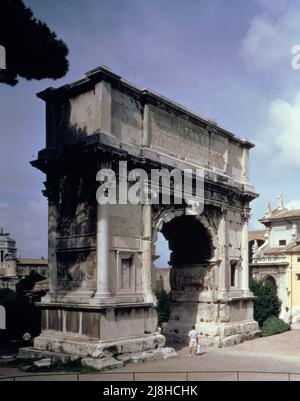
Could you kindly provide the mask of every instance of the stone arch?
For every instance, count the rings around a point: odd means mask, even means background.
[[[254,239],[249,241],[248,254],[249,252],[249,263],[252,263],[253,261],[253,247],[255,243],[256,240],[258,246],[258,250],[259,249],[264,245],[266,241],[261,239]]]
[[[277,281],[275,277],[269,274],[267,275],[263,278],[263,282],[266,283],[267,283],[271,284],[274,289],[274,290],[278,291],[278,286]]]
[[[153,242],[157,241],[157,233],[161,232],[169,243],[171,255],[170,285],[171,289],[170,297],[171,301],[171,317],[165,332],[171,341],[185,341],[186,334],[194,324],[201,330],[202,322],[212,320],[216,313],[216,306],[207,300],[214,299],[216,292],[216,277],[218,269],[218,262],[215,256],[218,242],[218,226],[220,214],[214,209],[200,215],[187,215],[185,209],[170,208],[153,215]],[[179,241],[183,241],[182,248]]]
[[[152,236],[154,244],[157,240],[157,234],[162,231],[164,225],[170,222],[174,219],[181,216],[185,216],[186,212],[184,208],[177,209],[174,208],[170,209],[165,209],[156,214],[153,220],[152,225],[152,230]],[[214,254],[218,246],[218,236],[217,229],[212,223],[208,217],[203,214],[199,215],[195,215],[195,219],[200,222],[202,226],[206,229],[210,236],[212,243],[212,249]]]
[[[152,237],[154,242],[158,241],[157,240],[157,235],[162,229],[164,224],[168,223],[169,222],[175,218],[181,216],[185,214],[185,210],[183,209],[165,209],[159,212],[158,212],[154,218],[152,223],[153,235]]]

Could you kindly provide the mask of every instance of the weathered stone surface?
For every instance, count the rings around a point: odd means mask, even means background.
[[[86,358],[81,360],[82,364],[82,365],[87,367],[91,367],[99,371],[110,370],[114,369],[121,368],[125,365],[122,361],[111,358],[96,359],[92,358]]]
[[[229,324],[220,327],[220,337],[222,338],[232,336],[237,334],[241,334],[241,326],[238,324]]]
[[[89,341],[88,339],[77,339],[73,337],[52,335],[50,334],[41,334],[35,341],[35,350],[42,352],[46,351],[46,352],[50,351],[54,353],[62,353],[80,356],[84,357],[88,356],[92,357],[94,353],[99,355],[99,357],[110,355],[116,355],[140,352],[157,349],[156,335],[145,335],[141,337],[119,340],[115,340],[104,342]]]
[[[67,311],[66,314],[66,329],[68,332],[77,333],[79,332],[79,312],[75,312]]]
[[[157,333],[156,336],[156,343],[158,347],[164,347],[166,344],[166,337],[159,333]]]
[[[95,359],[99,358],[99,359],[103,358],[107,358],[113,355],[109,352],[104,350],[103,347],[104,346],[98,346],[94,352],[92,354],[92,358],[97,358]]]
[[[167,359],[176,357],[179,355],[176,352],[174,348],[166,347],[162,348],[159,350],[162,352],[164,359]]]
[[[219,325],[215,323],[201,323],[196,326],[196,327],[199,332],[204,334],[205,335],[210,337],[213,338],[219,335]]]
[[[34,348],[21,348],[19,351],[18,358],[23,359],[38,359],[49,358],[54,362],[60,361],[61,362],[65,364],[71,361],[74,361],[79,359],[78,355],[66,354],[57,352],[41,351],[38,350]]]
[[[52,363],[51,358],[48,358],[44,359],[34,362],[34,366],[38,367],[39,368],[44,368],[51,367]]]
[[[227,337],[221,340],[221,346],[223,347],[227,347],[237,345],[241,343],[242,341],[242,336],[240,335],[232,335],[234,336]]]
[[[251,332],[250,333],[242,334],[242,339],[243,343],[245,341],[250,341],[260,337],[261,331],[259,330]]]
[[[98,312],[87,312],[82,314],[82,333],[90,338],[100,339],[100,324],[101,316],[102,314]]]
[[[164,347],[165,348],[160,348],[156,350],[145,352],[137,353],[125,354],[117,356],[116,359],[121,361],[125,363],[125,364],[132,363],[142,363],[148,361],[153,361],[175,357],[177,357],[177,355],[176,351],[172,348]]]
[[[245,333],[255,332],[259,330],[258,323],[254,321],[253,322],[243,323],[241,324],[241,328],[240,333],[244,334]]]

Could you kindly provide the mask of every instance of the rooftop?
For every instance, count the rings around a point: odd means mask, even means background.
[[[249,231],[249,241],[261,240],[265,241],[266,238],[265,237],[266,231],[264,230],[257,230],[255,231]]]
[[[37,265],[48,266],[48,260],[46,259],[36,259],[22,258],[18,258],[17,261],[18,265],[31,265],[29,266]]]
[[[273,210],[270,214],[265,215],[263,218],[262,217],[259,221],[263,223],[267,223],[271,221],[281,220],[290,219],[300,219],[300,211],[299,209],[295,210],[281,209],[275,209],[277,210]]]

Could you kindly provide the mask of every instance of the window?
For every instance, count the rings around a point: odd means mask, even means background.
[[[279,242],[279,246],[286,246],[287,242],[286,240],[280,240]]]
[[[300,256],[298,254],[297,258],[297,262],[300,263]]]
[[[2,249],[0,257],[0,262],[3,263],[4,261],[4,252]]]
[[[238,271],[237,266],[237,261],[232,261],[230,262],[231,268],[231,287],[237,287],[237,275]]]
[[[300,281],[300,274],[296,274],[296,280],[299,281]]]

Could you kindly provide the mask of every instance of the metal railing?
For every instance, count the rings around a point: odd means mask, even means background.
[[[62,372],[58,373],[46,373],[6,376],[0,377],[0,381],[37,381],[62,381],[63,378],[66,381],[89,381],[93,380],[104,381],[112,379],[115,381],[130,381],[134,382],[151,380],[152,381],[183,381],[187,382],[192,381],[231,381],[235,382],[246,381],[285,381],[289,382],[294,381],[300,381],[300,373],[275,372],[257,371],[178,371],[142,372],[113,372],[80,373],[66,373]]]

